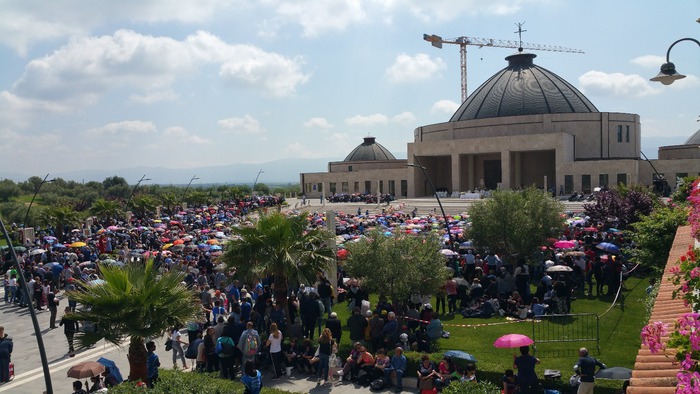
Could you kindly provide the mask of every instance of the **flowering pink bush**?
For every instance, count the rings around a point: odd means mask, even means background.
[[[688,313],[680,316],[677,320],[668,342],[669,347],[677,349],[676,358],[680,363],[680,370],[677,375],[678,382],[676,392],[682,394],[700,393],[700,375],[699,371],[700,353],[700,313]],[[681,297],[685,305],[690,307],[695,311],[700,310],[700,264],[697,257],[700,253],[690,246],[686,254],[680,257],[678,266],[674,266],[669,270],[671,282],[678,287],[673,293],[674,298]],[[667,334],[667,327],[661,322],[653,322],[642,329],[641,335],[643,342],[654,353],[665,350],[666,346],[661,341],[661,337]],[[696,239],[700,238],[700,177],[692,185],[690,196],[688,200],[690,204],[690,212],[688,218],[693,234]]]

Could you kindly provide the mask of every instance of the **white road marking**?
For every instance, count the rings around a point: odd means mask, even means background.
[[[108,344],[97,348],[90,349],[71,358],[67,358],[53,363],[49,365],[49,370],[52,376],[52,386],[56,379],[54,374],[59,371],[66,369],[75,364],[97,358],[102,355],[119,348],[114,345]],[[17,387],[22,386],[25,384],[44,377],[43,368],[39,367],[15,376],[14,380],[0,387],[0,392],[4,392]]]

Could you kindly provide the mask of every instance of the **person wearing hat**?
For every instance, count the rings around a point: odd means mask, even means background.
[[[336,312],[330,312],[330,318],[326,322],[325,327],[331,330],[332,335],[336,342],[336,343],[340,343],[342,335],[342,327],[341,322],[338,318]]]

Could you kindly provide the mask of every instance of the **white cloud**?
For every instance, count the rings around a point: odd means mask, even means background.
[[[686,78],[674,81],[669,87],[673,89],[689,89],[693,88],[700,87],[700,80],[697,76],[691,75],[687,75]]]
[[[283,20],[301,25],[303,37],[316,37],[330,31],[343,31],[351,25],[357,23],[364,23],[367,19],[367,14],[363,2],[356,0],[325,0],[321,1],[311,0],[299,0],[284,2],[273,0],[265,0],[263,3],[274,7],[279,20]]]
[[[246,114],[243,118],[234,117],[223,119],[218,121],[219,126],[222,130],[229,131],[235,134],[244,135],[261,134],[265,131],[258,120]]]
[[[319,128],[326,129],[331,128],[334,126],[332,124],[328,122],[328,120],[322,117],[314,117],[303,123],[304,127],[311,128]]]
[[[459,108],[460,104],[450,100],[438,100],[431,108],[431,113],[436,114],[447,114],[452,115]]]
[[[386,115],[380,114],[374,114],[366,116],[362,115],[357,115],[352,117],[345,120],[346,124],[353,126],[369,127],[388,124],[389,119]]]
[[[590,93],[604,95],[622,97],[632,97],[637,98],[657,94],[662,90],[653,87],[647,79],[636,74],[628,75],[620,73],[608,73],[597,71],[589,71],[579,77],[580,89],[589,95]]]
[[[157,132],[156,126],[151,122],[136,120],[131,120],[127,121],[124,121],[109,123],[103,126],[86,130],[86,134],[91,135],[102,135],[131,134],[148,134]]]
[[[163,131],[163,136],[166,137],[184,137],[188,135],[189,134],[187,130],[183,127],[179,126],[173,126],[171,127],[165,128]]]
[[[520,12],[526,3],[530,8],[534,3],[545,3],[549,0],[492,0],[488,1],[478,0],[432,0],[428,2],[417,0],[376,0],[377,2],[384,3],[386,8],[393,10],[405,9],[416,18],[425,23],[437,23],[451,21],[467,15],[471,16],[480,15],[511,15]]]
[[[171,89],[166,89],[164,90],[148,92],[143,94],[133,94],[130,96],[130,100],[135,103],[140,104],[150,104],[163,101],[172,101],[178,98],[178,94]]]
[[[11,93],[21,98],[45,103],[43,107],[76,107],[93,104],[106,92],[124,86],[144,91],[132,94],[131,101],[145,103],[173,99],[176,95],[170,86],[177,78],[189,76],[208,64],[220,65],[219,75],[232,84],[261,91],[266,96],[284,96],[293,94],[297,86],[306,82],[310,77],[302,72],[303,59],[299,58],[288,58],[278,54],[264,51],[251,45],[229,45],[210,33],[198,32],[181,42],[168,37],[145,36],[129,30],[119,30],[111,36],[72,38],[69,43],[49,55],[29,61],[19,80],[14,83]]]
[[[645,67],[654,68],[659,69],[662,64],[665,63],[665,57],[654,55],[645,55],[639,57],[633,58],[630,62],[633,64]]]
[[[67,37],[88,34],[93,28],[106,24],[118,24],[122,22],[140,22],[153,23],[173,21],[183,23],[203,22],[218,14],[222,10],[230,7],[237,0],[179,0],[176,6],[169,0],[103,2],[90,0],[76,0],[69,2],[48,2],[40,0],[3,1],[3,16],[0,20],[0,43],[11,47],[21,55],[25,55],[28,49],[38,42],[50,40],[55,41]]]
[[[429,55],[421,53],[412,56],[402,53],[396,57],[394,64],[387,68],[386,73],[389,80],[396,83],[411,82],[421,80],[431,79],[442,70],[446,68],[445,62],[440,58],[431,59]]]
[[[391,118],[391,122],[396,123],[404,124],[408,124],[416,122],[417,118],[416,117],[413,113],[409,112],[404,112],[394,116]]]
[[[171,141],[183,142],[201,145],[214,143],[210,140],[197,135],[192,135],[188,130],[183,127],[179,126],[173,126],[164,129],[162,133],[166,140]]]

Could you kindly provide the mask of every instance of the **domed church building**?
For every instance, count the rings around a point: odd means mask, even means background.
[[[700,130],[683,145],[660,147],[658,159],[648,162],[641,157],[641,126],[639,114],[601,112],[575,87],[554,73],[534,63],[535,54],[520,52],[507,57],[508,65],[490,78],[474,91],[447,122],[419,127],[414,130],[414,139],[407,147],[407,160],[397,160],[370,136],[342,162],[329,163],[329,173],[300,175],[308,197],[315,179],[330,183],[330,192],[344,190],[344,182],[348,183],[349,192],[391,193],[398,197],[418,197],[431,196],[433,191],[421,167],[406,167],[407,162],[421,165],[438,190],[446,190],[448,196],[474,196],[468,192],[501,188],[514,189],[531,186],[569,194],[575,191],[588,194],[596,188],[621,184],[639,184],[652,185],[658,175],[664,176],[673,187],[677,177],[700,174]],[[399,188],[369,187],[374,184],[381,185],[391,179],[394,185],[406,183],[405,195],[403,186]],[[351,176],[365,181],[351,180],[349,172],[361,171]],[[362,160],[353,162],[355,156]]]

